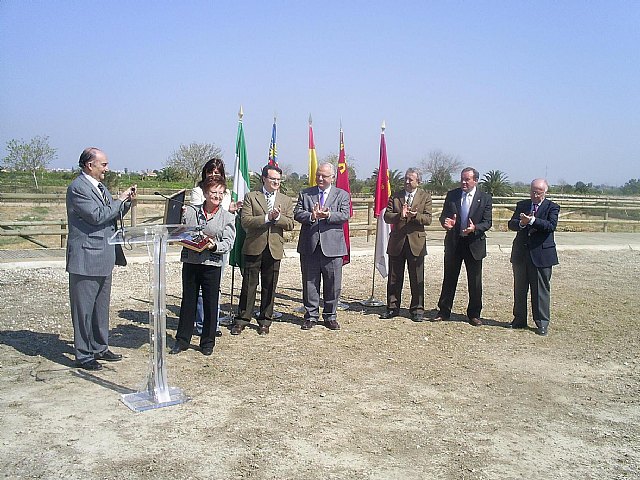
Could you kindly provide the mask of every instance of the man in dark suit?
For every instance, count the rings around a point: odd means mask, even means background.
[[[466,267],[469,297],[467,316],[471,325],[478,326],[483,325],[480,317],[482,306],[482,261],[486,254],[486,238],[485,233],[492,225],[492,197],[478,188],[479,172],[470,166],[461,171],[461,187],[452,190],[447,193],[439,220],[441,224],[447,231],[445,236],[444,275],[440,297],[438,303],[438,312],[433,321],[449,320],[453,304],[462,262],[464,262]]]
[[[259,325],[258,334],[268,335],[273,315],[275,292],[277,285],[281,260],[284,255],[284,239],[283,232],[292,230],[294,225],[292,201],[289,197],[279,192],[282,172],[278,166],[266,165],[262,170],[262,190],[250,192],[245,196],[241,216],[241,223],[247,235],[242,250],[244,257],[243,279],[237,315],[231,330],[231,335],[239,335],[250,322],[254,306],[258,282],[260,276],[261,292],[260,310],[257,320]]]
[[[115,246],[108,243],[109,238],[116,232],[116,220],[130,208],[130,200],[136,197],[136,186],[130,187],[119,195],[118,200],[113,198],[102,182],[108,169],[108,159],[104,153],[93,146],[83,150],[79,160],[81,173],[67,188],[66,205],[69,230],[66,255],[66,270],[69,274],[69,288],[71,313],[74,330],[74,342],[76,362],[79,367],[89,370],[99,370],[103,366],[96,360],[119,361],[123,355],[113,353],[108,347],[109,312],[112,272],[116,259]]]
[[[405,174],[405,189],[395,193],[390,199],[384,214],[384,221],[392,225],[387,250],[389,258],[389,273],[387,281],[387,310],[380,318],[389,319],[399,315],[404,278],[405,262],[408,270],[411,291],[410,314],[413,321],[420,322],[424,320],[424,257],[427,253],[425,226],[431,225],[432,217],[432,203],[431,194],[417,187],[421,181],[421,175],[417,169],[409,168]]]
[[[527,299],[529,288],[531,291],[531,300],[533,319],[536,325],[536,333],[543,336],[547,335],[550,318],[550,282],[553,266],[559,264],[554,237],[560,209],[559,205],[545,198],[549,186],[545,179],[536,179],[531,182],[530,191],[530,200],[523,200],[517,203],[515,212],[508,224],[509,229],[517,232],[512,248],[511,259],[514,278],[514,301],[513,312],[514,318],[509,327],[516,329],[527,329]]]
[[[303,286],[303,300],[305,311],[305,319],[301,329],[310,330],[319,319],[320,284],[322,279],[324,306],[322,314],[325,326],[332,330],[340,329],[336,316],[336,309],[341,291],[342,269],[342,258],[347,252],[343,229],[343,224],[350,219],[350,198],[347,192],[332,185],[335,178],[335,171],[332,163],[322,163],[317,167],[316,178],[317,186],[310,187],[300,192],[294,211],[294,219],[302,224],[297,249],[300,256]]]

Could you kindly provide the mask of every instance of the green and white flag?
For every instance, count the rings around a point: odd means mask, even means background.
[[[244,200],[245,195],[249,192],[249,172],[244,134],[242,122],[242,108],[240,111],[236,147],[236,162],[235,162],[232,198],[234,202]],[[245,240],[246,234],[241,225],[241,216],[239,211],[236,216],[236,236],[234,246],[229,255],[229,264],[233,266],[243,267],[243,261],[242,248]]]

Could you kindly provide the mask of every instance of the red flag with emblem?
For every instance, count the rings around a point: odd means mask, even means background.
[[[351,199],[351,195],[349,179],[349,174],[346,161],[346,157],[344,145],[343,131],[340,128],[340,146],[339,157],[337,167],[337,171],[336,186],[344,190],[349,194],[350,200],[350,219],[353,215],[353,209]],[[347,254],[343,258],[343,265],[344,265],[350,262],[350,246],[349,225],[348,221],[343,224],[344,237],[347,249]]]

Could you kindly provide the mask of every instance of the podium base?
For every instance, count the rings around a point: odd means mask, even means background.
[[[152,394],[146,391],[127,394],[123,394],[121,400],[127,407],[136,412],[143,412],[149,410],[176,405],[184,403],[190,400],[190,398],[186,396],[180,388],[176,387],[169,387],[169,395],[170,399],[168,401],[160,402],[157,401]]]
[[[380,307],[385,305],[385,303],[372,297],[368,299],[357,302],[364,306],[371,307]]]

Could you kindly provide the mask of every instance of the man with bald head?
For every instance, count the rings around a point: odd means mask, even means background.
[[[96,360],[109,361],[119,361],[122,355],[111,352],[108,345],[109,311],[112,278],[112,271],[116,261],[116,247],[107,243],[116,230],[116,220],[130,208],[130,201],[136,197],[136,186],[131,186],[114,199],[102,182],[109,168],[106,154],[96,147],[88,147],[81,153],[79,160],[80,173],[67,188],[66,206],[69,229],[66,256],[66,270],[69,274],[69,287],[71,314],[74,330],[74,343],[77,366],[89,370],[100,370],[103,366]]]
[[[559,205],[547,199],[548,184],[545,179],[539,178],[531,182],[529,199],[518,202],[514,213],[508,224],[509,229],[517,232],[512,248],[511,259],[514,278],[514,301],[513,312],[514,318],[509,327],[515,329],[527,329],[527,297],[530,289],[533,319],[536,326],[536,334],[547,336],[550,319],[550,282],[553,266],[559,264],[554,237],[560,209]]]

